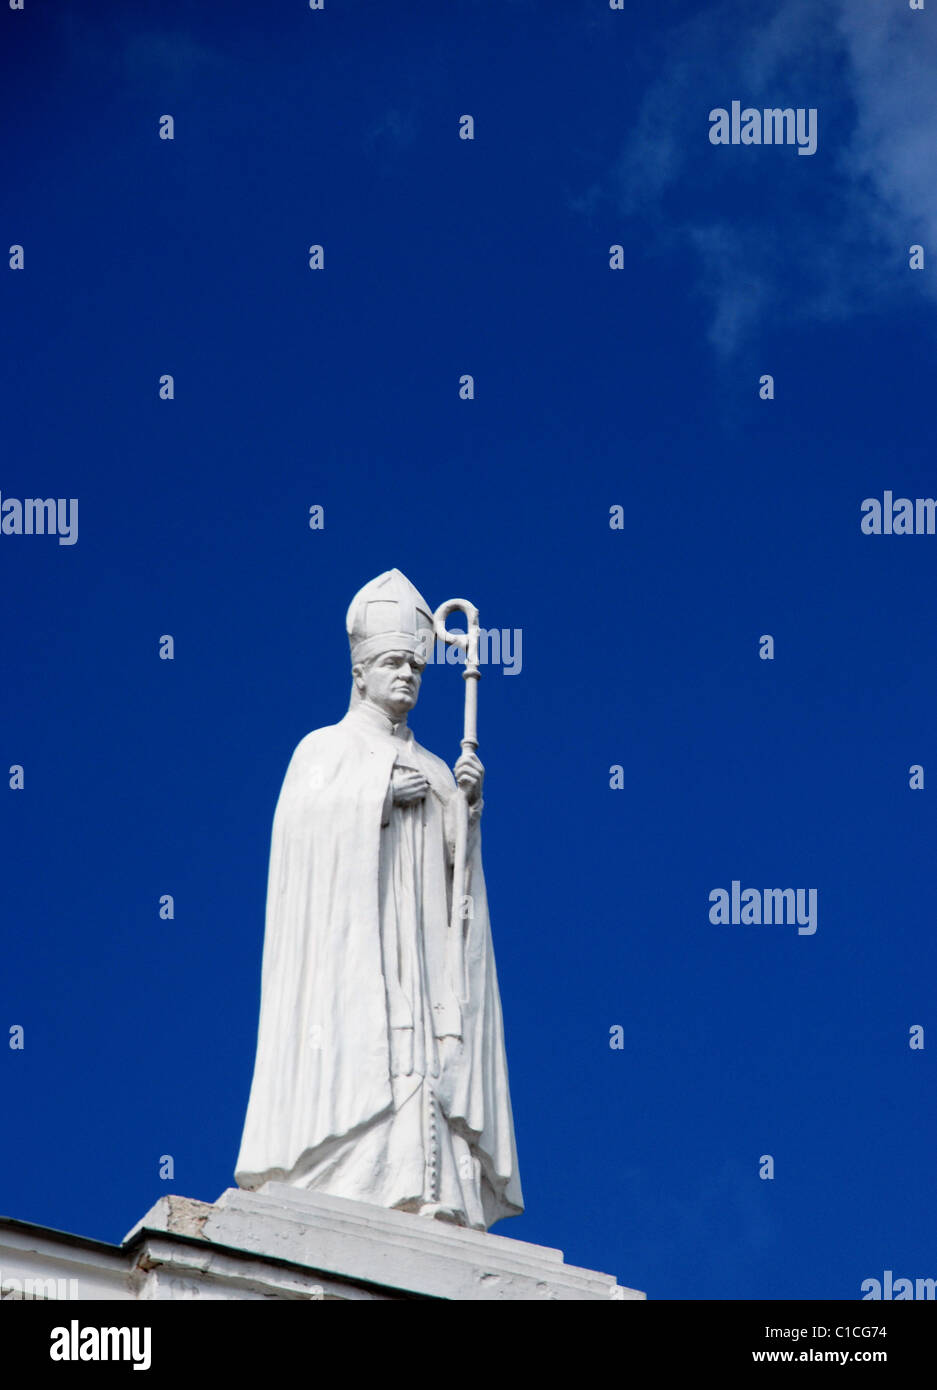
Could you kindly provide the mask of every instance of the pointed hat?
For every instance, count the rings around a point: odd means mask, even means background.
[[[400,570],[395,568],[381,574],[362,587],[352,600],[346,616],[346,628],[350,642],[352,664],[390,650],[420,651],[424,660],[428,659],[433,639],[433,618],[428,603]]]

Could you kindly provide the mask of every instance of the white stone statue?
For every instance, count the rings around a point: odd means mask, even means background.
[[[310,732],[298,745],[287,771],[273,822],[257,1056],[235,1181],[243,1188],[260,1190],[273,1181],[433,1217],[481,1230],[523,1210],[497,982],[480,848],[483,767],[470,745],[453,770],[415,740],[406,719],[417,698],[435,623],[429,606],[396,568],[368,583],[353,599],[347,615],[353,682],[349,711],[339,723]],[[454,862],[465,858],[465,883],[454,885]]]

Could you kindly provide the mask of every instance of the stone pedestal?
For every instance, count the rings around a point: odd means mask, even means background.
[[[175,1297],[173,1281],[191,1279],[199,1284],[199,1293],[211,1297],[254,1296],[333,1299],[438,1298],[453,1300],[580,1300],[641,1299],[644,1295],[619,1285],[612,1276],[564,1264],[561,1251],[486,1233],[472,1231],[431,1219],[271,1183],[262,1195],[235,1189],[226,1190],[214,1205],[172,1196],[161,1199],[124,1241],[126,1245],[141,1238],[145,1246],[149,1297]],[[245,1263],[244,1294],[239,1294],[232,1261]],[[258,1282],[258,1265],[265,1270],[264,1281]]]
[[[468,1230],[433,1219],[273,1184],[262,1195],[228,1188],[214,1204],[176,1196],[163,1196],[117,1247],[21,1222],[0,1219],[0,1297],[113,1300],[379,1300],[406,1299],[481,1300],[627,1300],[644,1298],[644,1294],[617,1284],[615,1277],[565,1264],[560,1251],[496,1235]]]

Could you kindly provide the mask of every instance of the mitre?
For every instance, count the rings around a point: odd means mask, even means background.
[[[420,653],[424,661],[430,657],[433,639],[433,612],[424,598],[402,572],[395,568],[381,574],[362,587],[352,600],[347,612],[346,623],[353,665],[384,652],[396,650]]]

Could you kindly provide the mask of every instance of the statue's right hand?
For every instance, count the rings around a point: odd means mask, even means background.
[[[424,799],[429,789],[429,783],[423,775],[414,769],[395,767],[392,777],[393,804],[400,806],[408,806],[413,805]]]

